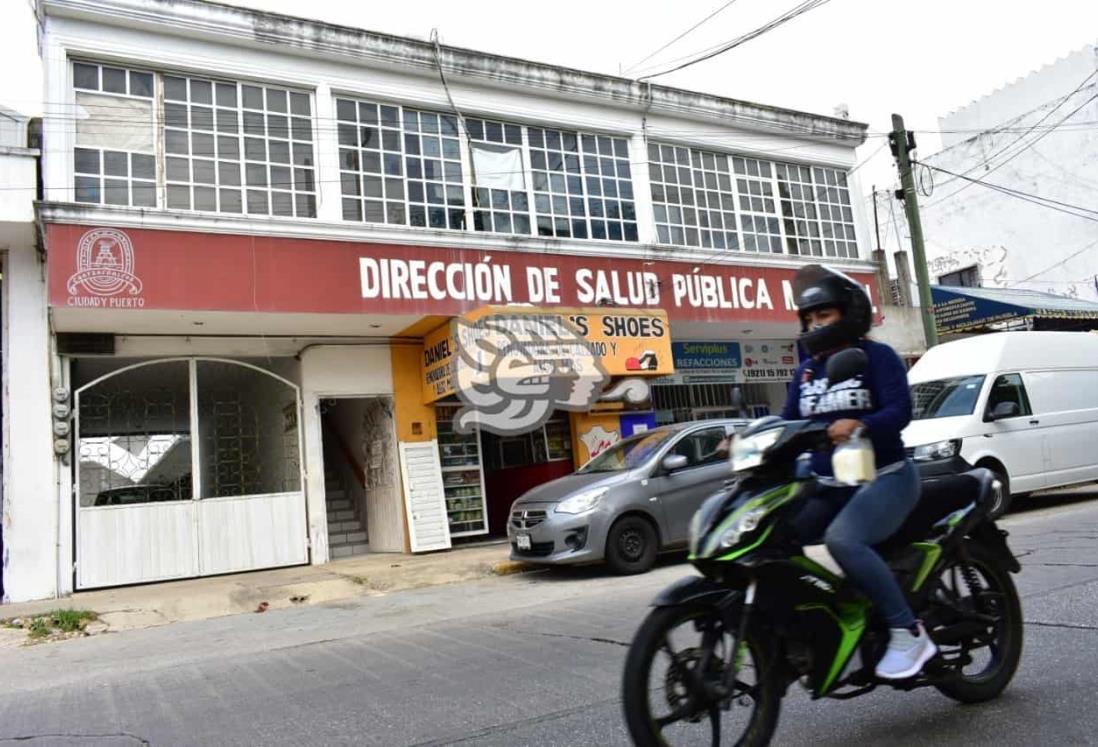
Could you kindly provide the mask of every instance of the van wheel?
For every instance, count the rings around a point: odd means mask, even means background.
[[[615,522],[607,535],[606,561],[613,572],[622,575],[627,575],[647,572],[654,564],[658,550],[658,535],[650,522],[638,516],[626,516]]]
[[[1011,505],[1012,495],[1010,491],[1010,483],[1009,478],[1004,468],[997,464],[991,463],[986,463],[977,465],[988,469],[994,474],[996,479],[1001,483],[1002,487],[989,513],[990,518],[994,520],[998,519],[1009,511]]]

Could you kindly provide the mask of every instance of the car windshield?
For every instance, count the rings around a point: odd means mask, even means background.
[[[580,473],[616,472],[633,469],[643,464],[674,435],[674,431],[666,430],[639,434],[618,442],[597,456],[580,469]]]
[[[982,374],[923,382],[912,385],[911,392],[913,407],[913,420],[969,415],[974,411],[985,377]]]

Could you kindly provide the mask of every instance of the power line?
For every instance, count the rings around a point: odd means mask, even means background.
[[[1080,206],[1053,200],[988,182],[959,174],[928,164],[916,162],[929,168],[961,179],[967,182],[978,184],[984,187],[1051,210],[1098,222],[1098,211]]]
[[[964,171],[963,176],[970,174],[981,166],[987,166],[993,160],[1007,151],[1019,142],[1037,126],[1042,123],[1073,96],[1084,88],[1091,79],[1098,75],[1097,68],[1073,90],[1060,99],[1056,105],[1042,116],[1031,128],[1021,134],[1010,143],[986,158],[981,162]],[[984,176],[994,172],[1030,148],[1088,105],[1092,101],[1098,98],[1098,93],[1086,100],[1082,104],[1049,128],[1034,138],[996,165],[985,172]],[[966,184],[948,195],[925,205],[924,210],[952,198],[971,185]]]
[[[645,62],[666,49],[698,28],[735,3],[738,0],[730,0],[694,25],[644,58],[635,63],[624,71],[626,74],[637,68]]]
[[[663,71],[642,76],[637,80],[645,80],[666,75],[712,58],[731,50],[765,34],[797,17],[829,2],[831,0],[803,0],[805,1],[769,22],[728,42],[700,53],[694,58]]]
[[[1098,245],[1098,239],[1095,240],[1063,259],[1028,277],[1011,284],[1011,286],[1030,281],[1034,278],[1066,263],[1077,256],[1097,245]],[[1085,282],[1091,278],[1086,278],[1080,281],[1067,281],[1070,282]],[[1054,282],[1052,281],[1038,281],[1041,282]]]

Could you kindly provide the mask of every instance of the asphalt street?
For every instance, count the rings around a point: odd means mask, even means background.
[[[653,594],[691,569],[672,558],[644,577],[618,578],[590,569],[530,574],[320,606],[222,618],[4,651],[0,656],[0,741],[34,745],[335,745],[627,745],[620,709],[619,682],[626,645]],[[1024,658],[1013,685],[996,703],[960,706],[931,690],[906,693],[879,691],[854,701],[811,701],[794,685],[785,701],[775,745],[1073,745],[1098,743],[1098,489],[1083,496],[1033,499],[1031,510],[1013,515],[1004,523],[1025,567],[1018,580],[1027,623]]]

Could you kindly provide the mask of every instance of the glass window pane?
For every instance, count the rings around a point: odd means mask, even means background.
[[[153,93],[153,76],[149,73],[130,71],[129,75],[130,81],[130,93],[135,96],[152,97]]]
[[[74,151],[74,164],[76,173],[93,174],[100,174],[100,152],[96,150],[77,148]]]
[[[99,66],[80,63],[74,63],[74,87],[89,90],[99,90]]]
[[[127,93],[127,70],[105,67],[102,70],[102,90],[113,93],[119,93],[123,94]]]
[[[128,370],[102,381],[79,393],[77,445],[79,468],[78,496],[81,507],[113,506],[188,500],[192,499],[192,465],[190,435],[189,363],[173,361],[148,365]]]

